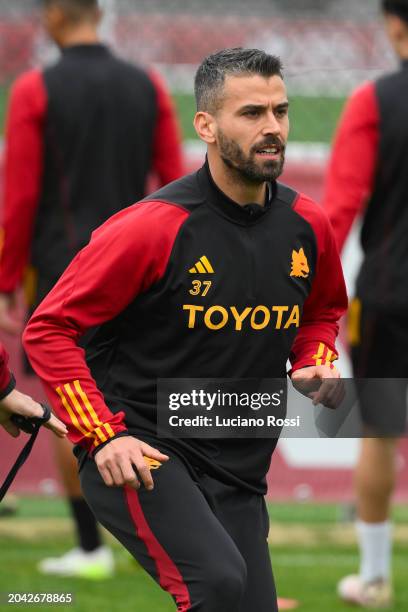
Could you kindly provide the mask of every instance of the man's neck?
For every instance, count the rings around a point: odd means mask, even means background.
[[[249,203],[256,203],[262,206],[265,206],[266,188],[266,183],[256,184],[243,181],[238,172],[233,169],[228,168],[222,160],[217,156],[212,155],[209,151],[208,156],[208,160],[210,171],[212,178],[219,189],[232,200],[238,204],[243,206]]]
[[[65,33],[61,42],[61,47],[64,48],[77,45],[88,45],[97,44],[101,42],[97,29],[93,26],[87,24],[82,25]]]

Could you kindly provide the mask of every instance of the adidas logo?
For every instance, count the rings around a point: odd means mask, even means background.
[[[212,274],[214,273],[214,269],[212,268],[211,264],[208,259],[204,254],[200,259],[189,271],[189,273],[194,274]]]

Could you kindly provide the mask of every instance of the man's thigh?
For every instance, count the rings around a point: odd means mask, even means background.
[[[276,593],[267,538],[269,533],[269,518],[264,497],[234,486],[227,485],[206,475],[201,475],[200,482],[216,515],[237,546],[247,566],[247,583],[242,605],[242,612],[277,612]]]
[[[376,312],[368,309],[362,304],[359,320],[355,322],[358,327],[357,340],[352,347],[353,374],[357,380],[357,389],[362,420],[367,429],[367,435],[378,436],[399,436],[403,434],[406,428],[407,407],[408,357],[406,350],[406,343],[408,339],[408,318],[404,315]]]
[[[349,333],[349,339],[352,350],[353,373],[356,378],[407,378],[408,364],[408,354],[406,350],[408,339],[408,314],[378,312],[368,308],[363,303],[356,309],[351,308],[348,321]],[[357,299],[353,303],[359,303]]]
[[[189,610],[211,612],[251,612],[240,607],[245,587],[246,569],[244,561],[235,544],[211,509],[189,470],[177,456],[171,455],[169,461],[153,472],[155,487],[153,491],[147,491],[142,487],[138,492],[130,488],[110,488],[105,485],[93,460],[87,460],[81,471],[81,484],[86,499],[99,521],[118,539],[161,586],[172,595],[180,612]]]

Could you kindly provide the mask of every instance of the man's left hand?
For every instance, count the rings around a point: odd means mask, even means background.
[[[344,384],[340,377],[340,374],[335,367],[323,366],[313,366],[299,369],[292,374],[291,378],[293,386],[301,393],[311,399],[314,405],[322,404],[331,409],[335,409],[339,407],[345,396],[345,389]]]

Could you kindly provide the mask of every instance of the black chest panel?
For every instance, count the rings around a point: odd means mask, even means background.
[[[159,282],[137,297],[119,317],[100,328],[89,349],[92,364],[103,390],[118,395],[132,388],[132,400],[151,407],[155,404],[155,386],[157,378],[220,377],[224,376],[247,377],[286,377],[286,363],[299,327],[304,303],[310,293],[316,267],[317,248],[315,235],[311,227],[292,207],[296,193],[279,186],[268,207],[256,220],[231,218],[222,203],[211,200],[196,186],[194,176],[177,183],[177,191],[173,194],[171,185],[150,197],[189,208],[190,214],[177,235],[165,273]],[[111,347],[106,352],[98,350],[104,346]]]
[[[44,171],[41,199],[38,212],[32,256],[33,264],[38,268],[40,275],[55,282],[75,254],[88,243],[91,232],[119,210],[141,199],[145,194],[146,179],[151,166],[154,132],[157,113],[156,91],[149,77],[141,70],[116,58],[102,45],[84,45],[67,49],[58,63],[44,72],[44,79],[48,100],[45,134]]]
[[[408,129],[407,113],[408,103],[408,63],[404,63],[403,69],[398,72],[380,79],[376,84],[376,92],[380,118],[378,158],[373,192],[366,209],[362,231],[362,244],[365,256],[358,282],[358,293],[366,303],[376,307],[397,310],[405,308],[408,304],[408,287],[406,282],[408,255]]]
[[[158,378],[285,378],[287,360],[299,327],[304,303],[310,292],[316,269],[317,255],[316,237],[310,225],[292,208],[297,194],[283,186],[275,185],[265,209],[254,204],[244,210],[212,189],[207,191],[196,181],[203,170],[163,189],[148,199],[168,202],[168,206],[181,206],[190,213],[176,236],[170,258],[162,279],[140,295],[114,320],[102,326],[87,347],[87,361],[108,405],[113,412],[125,409],[127,427],[141,438],[156,435],[156,387]],[[181,451],[193,461],[230,482],[237,482],[261,492],[265,489],[264,479],[276,440],[267,440],[167,441],[171,448]],[[244,464],[240,458],[244,451],[247,455]]]

